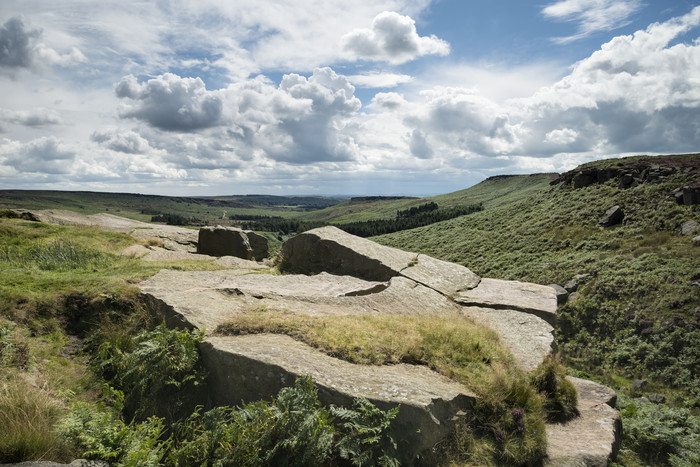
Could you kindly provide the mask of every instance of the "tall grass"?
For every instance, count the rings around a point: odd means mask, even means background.
[[[69,448],[55,429],[56,424],[65,410],[61,403],[52,397],[44,390],[29,383],[25,376],[14,370],[6,371],[0,374],[1,379],[0,384],[0,462],[18,462],[30,459],[35,460],[47,459],[56,460],[71,458]]]

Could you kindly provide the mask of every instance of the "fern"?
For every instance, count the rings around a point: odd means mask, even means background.
[[[395,407],[386,412],[382,411],[366,399],[358,398],[353,401],[353,408],[331,407],[331,413],[340,420],[341,429],[344,434],[336,445],[341,458],[350,460],[353,465],[360,466],[371,466],[376,465],[390,467],[399,466],[397,443],[390,430],[393,419],[398,415],[399,407]]]

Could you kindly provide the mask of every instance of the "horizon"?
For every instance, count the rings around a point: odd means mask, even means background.
[[[224,196],[215,193],[335,194],[428,196],[462,190],[499,173],[563,172],[592,160],[641,154],[691,153],[700,150],[700,102],[695,91],[700,70],[700,5],[693,1],[635,0],[546,0],[538,4],[511,0],[478,3],[455,0],[360,0],[349,6],[320,0],[264,3],[175,1],[155,3],[9,0],[0,7],[0,188],[13,189],[145,193],[169,196]]]

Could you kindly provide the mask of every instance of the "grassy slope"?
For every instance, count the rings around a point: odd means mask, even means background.
[[[546,188],[552,178],[549,174],[535,174],[531,175],[500,176],[492,177],[472,187],[452,193],[427,198],[394,200],[384,200],[362,203],[353,203],[349,201],[321,210],[299,215],[298,218],[311,221],[323,221],[339,223],[395,218],[397,210],[403,210],[430,202],[435,202],[442,208],[457,206],[483,203],[484,207],[489,208],[507,204],[523,198],[529,194]]]
[[[580,299],[567,305],[561,313],[559,339],[570,360],[581,368],[613,371],[631,378],[651,375],[668,385],[690,389],[700,386],[697,373],[698,357],[690,342],[697,337],[697,309],[700,304],[700,288],[691,284],[700,278],[699,248],[693,245],[690,237],[680,235],[680,226],[684,221],[700,219],[698,207],[679,206],[668,197],[672,190],[689,182],[689,176],[678,173],[661,183],[649,183],[626,190],[619,190],[614,181],[575,190],[571,186],[558,190],[540,190],[522,200],[494,206],[478,213],[425,227],[373,238],[380,243],[426,254],[465,265],[482,276],[542,283],[565,283],[577,274],[591,274],[590,278],[580,290]],[[600,228],[597,223],[600,216],[615,203],[621,205],[626,213],[624,225],[606,229]],[[670,346],[667,357],[634,355],[641,344]],[[680,337],[681,330],[687,338],[685,344]]]

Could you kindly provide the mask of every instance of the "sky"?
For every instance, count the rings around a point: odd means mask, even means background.
[[[700,2],[684,0],[359,0],[349,1],[321,0],[1,0],[0,5],[0,189],[86,190],[187,196],[240,194],[377,195],[431,195],[465,189],[492,175],[566,171],[590,160],[638,154],[700,153]]]

